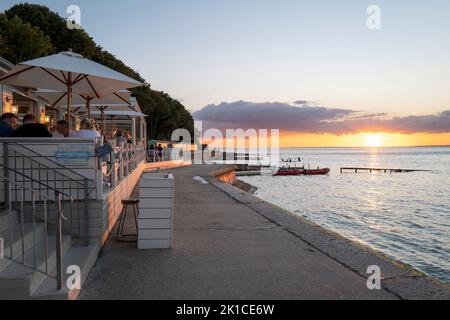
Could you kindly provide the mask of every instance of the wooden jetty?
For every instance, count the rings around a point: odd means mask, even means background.
[[[367,171],[371,173],[373,172],[396,173],[400,173],[421,172],[431,172],[431,170],[427,170],[409,169],[399,169],[379,168],[373,168],[353,167],[342,167],[340,170],[341,174],[345,172],[346,171],[352,171],[356,173],[360,171]]]

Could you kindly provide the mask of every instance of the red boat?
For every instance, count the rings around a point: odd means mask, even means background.
[[[330,173],[330,169],[328,168],[306,169],[304,163],[302,166],[302,161],[300,157],[292,159],[293,158],[281,159],[283,165],[277,168],[273,172],[273,176],[290,176],[311,175],[326,175]]]
[[[281,168],[276,172],[275,171],[274,176],[289,176],[310,175],[326,175],[330,173],[330,169],[328,168],[317,169],[309,170],[311,169],[291,168]]]

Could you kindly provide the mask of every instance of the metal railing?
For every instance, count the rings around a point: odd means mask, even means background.
[[[97,199],[95,191],[99,188],[95,181],[89,179],[49,157],[42,155],[30,148],[13,141],[0,141],[2,145],[3,158],[0,162],[0,207],[3,202],[5,216],[0,212],[0,228],[2,222],[8,222],[7,231],[0,229],[0,237],[4,238],[5,258],[20,264],[35,271],[56,279],[58,284],[58,289],[62,289],[63,247],[63,234],[85,239],[87,246],[90,242],[89,227],[88,205],[90,200]],[[103,177],[111,179],[113,188],[134,171],[145,159],[145,150],[142,146],[138,146],[125,144],[114,150],[109,159],[109,169]],[[101,169],[104,161],[99,156],[97,160]],[[7,232],[4,237],[2,232]]]
[[[63,288],[63,251],[62,247],[63,221],[68,219],[64,216],[64,210],[62,204],[65,200],[73,202],[73,198],[70,195],[62,193],[56,189],[50,188],[53,193],[53,199],[46,194],[41,193],[7,177],[0,175],[0,180],[4,181],[5,191],[9,196],[4,205],[8,218],[8,227],[2,231],[8,235],[3,239],[4,251],[4,258],[13,262],[24,266],[37,272],[56,279],[58,291]],[[50,221],[49,214],[52,203],[54,206],[56,215],[54,224]],[[13,189],[18,190],[19,198],[13,199],[12,192]],[[55,244],[53,253],[50,252],[52,236],[54,238]],[[25,210],[26,202],[30,202],[31,206],[30,210]],[[42,211],[38,210],[38,206],[42,206]],[[11,169],[3,167],[4,171]]]
[[[146,154],[146,158],[147,162],[155,163],[156,162],[164,162],[169,161],[182,160],[184,154],[191,154],[192,152],[193,151],[180,147],[177,147],[173,148],[168,148],[161,150],[163,151],[158,151],[154,149],[147,149]]]
[[[132,173],[138,168],[139,164],[145,161],[146,157],[145,147],[125,143],[120,146],[113,148],[113,152],[109,155],[107,161],[101,163],[103,173],[103,177],[104,183],[113,188],[119,183]],[[105,168],[102,166],[105,165]]]
[[[77,238],[85,238],[87,245],[89,242],[89,229],[88,206],[90,197],[94,192],[96,187],[94,181],[88,179],[77,172],[60,164],[52,159],[42,155],[33,150],[15,142],[3,142],[3,164],[0,163],[0,169],[3,168],[5,177],[24,186],[40,194],[45,194],[48,198],[56,200],[54,192],[57,191],[61,194],[68,195],[73,201],[61,201],[62,209],[68,213],[68,220],[64,225],[64,231]],[[4,188],[4,197],[5,201],[9,201],[9,195],[14,200],[18,199],[18,188],[13,188],[11,195],[6,192],[6,188]],[[26,200],[30,201],[29,196]]]

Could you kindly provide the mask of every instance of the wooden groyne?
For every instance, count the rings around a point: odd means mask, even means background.
[[[262,174],[262,172],[260,171],[236,171],[236,175],[237,177],[246,176],[261,176]]]
[[[345,172],[346,171],[352,171],[356,173],[360,172],[361,171],[367,171],[371,173],[374,172],[395,173],[401,173],[422,172],[431,172],[431,170],[408,169],[400,169],[380,168],[373,168],[353,167],[342,167],[340,170],[341,174]]]

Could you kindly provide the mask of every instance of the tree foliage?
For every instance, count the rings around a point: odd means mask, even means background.
[[[24,23],[20,18],[16,16],[9,18],[4,14],[0,14],[0,55],[12,62],[17,64],[18,62],[31,59],[37,56],[46,55],[54,51],[54,49],[49,37],[44,35],[42,31],[28,23]]]
[[[172,98],[166,93],[152,90],[149,83],[137,72],[126,65],[119,59],[109,52],[105,50],[92,39],[87,32],[81,29],[67,29],[66,20],[46,7],[41,5],[24,3],[15,5],[6,11],[4,15],[7,21],[20,21],[24,29],[31,29],[28,34],[34,33],[34,37],[21,36],[22,41],[17,40],[15,47],[6,42],[5,55],[0,51],[1,55],[13,62],[17,62],[71,49],[75,52],[124,74],[138,81],[146,83],[145,87],[132,89],[143,112],[148,115],[147,124],[149,137],[159,139],[169,139],[172,131],[178,128],[184,128],[193,132],[193,120],[191,115],[180,102]],[[0,43],[5,42],[3,32],[0,32]],[[7,39],[14,37],[7,31]]]

